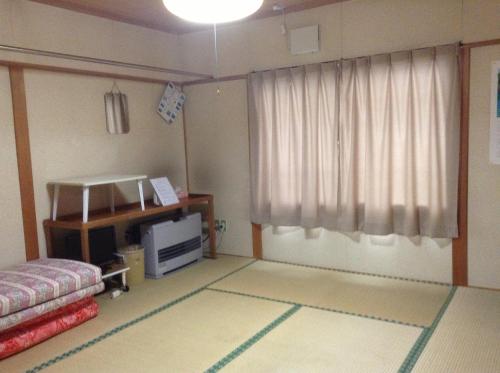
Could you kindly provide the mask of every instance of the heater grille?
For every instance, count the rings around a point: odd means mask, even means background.
[[[201,244],[201,237],[199,236],[189,240],[176,244],[166,248],[164,248],[158,251],[158,262],[161,263],[188,253],[200,248]]]

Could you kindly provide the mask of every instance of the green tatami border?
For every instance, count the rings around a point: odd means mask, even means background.
[[[364,318],[368,319],[396,324],[405,326],[414,327],[422,329],[426,329],[427,327],[422,325],[414,324],[392,319],[387,319],[380,317],[346,311],[342,310],[324,307],[317,306],[289,301],[272,298],[244,293],[233,291],[208,287],[204,290],[206,290],[249,297],[264,300],[287,304],[293,305],[330,312],[342,314],[351,316]]]
[[[134,325],[168,309],[177,304],[197,294],[206,289],[211,285],[241,270],[254,263],[256,261],[254,260],[238,268],[211,282],[174,300],[156,308],[142,315],[116,327],[101,335],[68,351],[49,360],[26,371],[26,373],[35,373],[47,368],[61,361],[114,335]]]
[[[430,327],[424,329],[419,337],[408,354],[405,360],[401,366],[398,372],[401,373],[408,373],[412,371],[422,353],[433,334],[446,311],[454,296],[458,287],[453,286],[450,291],[444,303]]]
[[[263,261],[272,263],[285,264],[293,266],[309,268],[336,272],[368,276],[382,278],[412,282],[419,283],[428,284],[451,287],[452,283],[438,282],[439,281],[423,280],[387,275],[381,274],[377,274],[366,272],[357,271],[342,269],[326,267],[319,266],[313,265],[301,264],[277,260],[267,259],[260,259],[253,262]]]
[[[290,317],[298,311],[302,307],[299,305],[293,305],[292,307],[276,319],[262,329],[231,352],[216,363],[206,370],[206,373],[213,373],[217,372],[223,368],[228,364],[239,356],[259,341],[265,336],[279,325]]]

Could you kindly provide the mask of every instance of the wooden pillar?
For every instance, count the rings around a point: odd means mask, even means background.
[[[458,203],[458,223],[459,237],[452,240],[452,262],[453,284],[459,286],[468,286],[468,253],[467,242],[468,238],[467,225],[468,189],[468,158],[469,136],[469,109],[470,79],[470,47],[462,47],[460,55],[461,96],[460,137],[459,168]]]
[[[27,260],[31,260],[39,258],[39,252],[34,192],[31,158],[27,109],[23,68],[18,66],[10,66],[9,69],[13,111],[17,158],[20,190],[26,258]]]
[[[183,105],[182,110],[182,124],[183,128],[184,148],[185,163],[186,183],[186,190],[189,195],[190,190],[189,169],[188,148],[187,130],[186,125],[187,121],[186,118],[186,114],[185,105]]]
[[[253,257],[257,259],[263,259],[262,238],[262,225],[258,224],[252,223],[252,231],[253,253]]]
[[[214,204],[213,197],[214,196],[210,195],[208,201],[207,220],[208,224],[209,236],[210,252],[210,256],[212,259],[216,259],[217,255],[216,250],[217,249],[216,245],[216,234],[215,219]]]

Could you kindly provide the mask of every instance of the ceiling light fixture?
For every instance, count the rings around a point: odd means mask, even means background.
[[[263,0],[162,0],[168,11],[185,20],[192,22],[210,24],[217,24],[235,21],[249,16],[257,11],[263,5]]]

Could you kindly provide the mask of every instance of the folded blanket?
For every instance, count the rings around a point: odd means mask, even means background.
[[[63,296],[35,306],[27,308],[0,318],[0,332],[4,331],[25,322],[36,318],[47,313],[58,309],[67,305],[101,292],[104,290],[104,283],[100,281],[100,283],[68,294]]]
[[[41,259],[32,261],[0,271],[0,316],[4,316],[48,301],[96,284],[101,282],[101,272],[100,268],[90,264],[71,260],[59,259]]]
[[[94,317],[97,316],[99,308],[93,297],[89,297],[55,310],[43,315],[36,319],[31,320],[0,334],[0,359],[2,359],[24,350],[48,339],[67,330],[77,326]]]

